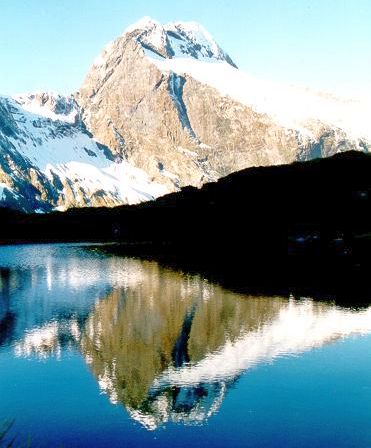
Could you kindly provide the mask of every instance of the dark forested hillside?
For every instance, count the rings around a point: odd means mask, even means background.
[[[187,262],[197,269],[201,267],[224,274],[228,271],[240,279],[241,284],[248,283],[249,274],[259,284],[266,283],[263,278],[268,272],[281,278],[294,272],[296,276],[315,271],[338,276],[342,270],[357,270],[365,262],[370,244],[368,236],[371,231],[371,156],[356,152],[347,152],[331,158],[280,166],[251,168],[230,175],[214,183],[207,184],[201,189],[186,187],[180,192],[167,195],[153,201],[139,205],[113,208],[73,209],[63,213],[27,215],[2,209],[1,216],[2,227],[1,242],[40,241],[115,241],[122,243],[121,249],[124,253],[161,257],[175,261]]]

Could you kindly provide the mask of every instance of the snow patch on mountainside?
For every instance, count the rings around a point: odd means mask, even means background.
[[[87,163],[92,163],[100,167],[104,166],[108,163],[106,158],[99,149],[97,145],[88,135],[77,128],[61,122],[46,118],[45,116],[30,112],[22,108],[13,100],[8,98],[6,102],[17,124],[18,131],[16,136],[9,138],[14,147],[35,166],[43,172],[48,164],[58,165],[66,163],[72,160]]]
[[[198,59],[211,59],[215,58],[217,61],[222,55],[222,51],[210,33],[200,24],[196,22],[176,22],[165,25],[164,28],[169,35],[169,39],[172,47],[175,53],[175,57],[184,57],[186,47],[185,42],[198,49]]]
[[[128,163],[124,161],[120,163],[112,163],[103,168],[90,164],[73,161],[67,163],[47,166],[45,173],[51,181],[56,173],[62,181],[73,180],[73,184],[87,191],[99,193],[101,192],[113,199],[118,203],[131,204],[136,204],[147,200],[151,200],[168,192],[164,186],[151,182],[145,172],[132,166]]]
[[[79,127],[68,122],[69,112],[60,119],[60,115],[43,106],[39,106],[34,98],[17,97],[17,100],[9,97],[0,97],[0,104],[4,106],[12,120],[12,134],[4,137],[8,143],[8,150],[21,156],[25,163],[23,169],[36,169],[45,174],[53,186],[57,178],[56,194],[63,196],[66,192],[60,185],[69,185],[81,206],[92,204],[84,204],[84,198],[78,193],[81,189],[90,196],[97,195],[108,199],[108,203],[117,204],[132,204],[153,199],[168,192],[167,188],[151,181],[143,170],[134,167],[127,162],[122,160],[114,161],[108,157],[100,145]],[[5,184],[0,184],[0,200],[4,199],[6,190],[12,190]]]
[[[77,118],[79,115],[79,110],[77,105],[72,96],[66,97],[53,92],[42,92],[40,93],[25,94],[15,95],[13,98],[16,102],[20,104],[24,110],[37,115],[54,120],[59,120],[71,123],[75,123]]]
[[[188,75],[200,82],[216,89],[223,95],[231,98],[245,105],[253,107],[257,112],[268,114],[280,125],[290,129],[296,129],[305,134],[311,136],[314,124],[320,122],[344,130],[350,138],[363,138],[371,140],[371,128],[370,124],[371,106],[367,101],[346,100],[323,93],[319,93],[303,88],[258,79],[222,61],[209,61],[185,58],[178,58],[170,59],[153,56],[150,52],[146,52],[148,59],[165,73],[174,72],[180,75]]]

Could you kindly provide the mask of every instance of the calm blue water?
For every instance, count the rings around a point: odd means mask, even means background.
[[[22,441],[31,436],[34,446],[98,447],[371,447],[371,309],[352,310],[310,300],[279,297],[250,297],[229,292],[197,275],[186,275],[161,268],[157,263],[106,255],[98,248],[69,245],[0,247],[0,420],[16,419],[12,430]]]

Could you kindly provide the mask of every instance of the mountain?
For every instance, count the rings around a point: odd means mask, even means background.
[[[150,19],[144,19],[128,29],[117,39],[105,48],[89,72],[77,98],[82,108],[82,116],[89,130],[102,142],[137,166],[142,168],[157,180],[173,188],[190,184],[198,186],[205,182],[250,166],[279,164],[333,154],[337,152],[352,149],[369,150],[371,135],[367,121],[366,106],[358,102],[346,101],[306,90],[258,80],[238,70],[235,64],[200,25],[193,23],[175,23],[164,26]]]
[[[340,99],[305,89],[259,80],[239,70],[231,58],[200,24],[180,22],[162,25],[148,17],[129,27],[113,42],[109,43],[95,61],[79,91],[68,97],[47,93],[0,97],[0,204],[30,212],[86,206],[111,206],[146,201],[188,185],[199,187],[205,183],[250,166],[273,165],[327,156],[347,150],[369,151],[371,147],[371,133],[367,122],[371,107],[359,101]]]

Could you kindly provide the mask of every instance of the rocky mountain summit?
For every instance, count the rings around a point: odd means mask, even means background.
[[[114,41],[108,44],[93,64],[80,90],[70,97],[47,93],[0,97],[0,200],[2,204],[30,211],[46,211],[57,208],[120,204],[141,202],[188,185],[199,186],[235,171],[251,166],[278,164],[327,156],[349,150],[370,151],[371,134],[368,119],[371,107],[361,102],[339,99],[325,94],[257,79],[239,70],[231,58],[200,24],[182,22],[163,25],[149,18],[145,18],[128,28]]]

